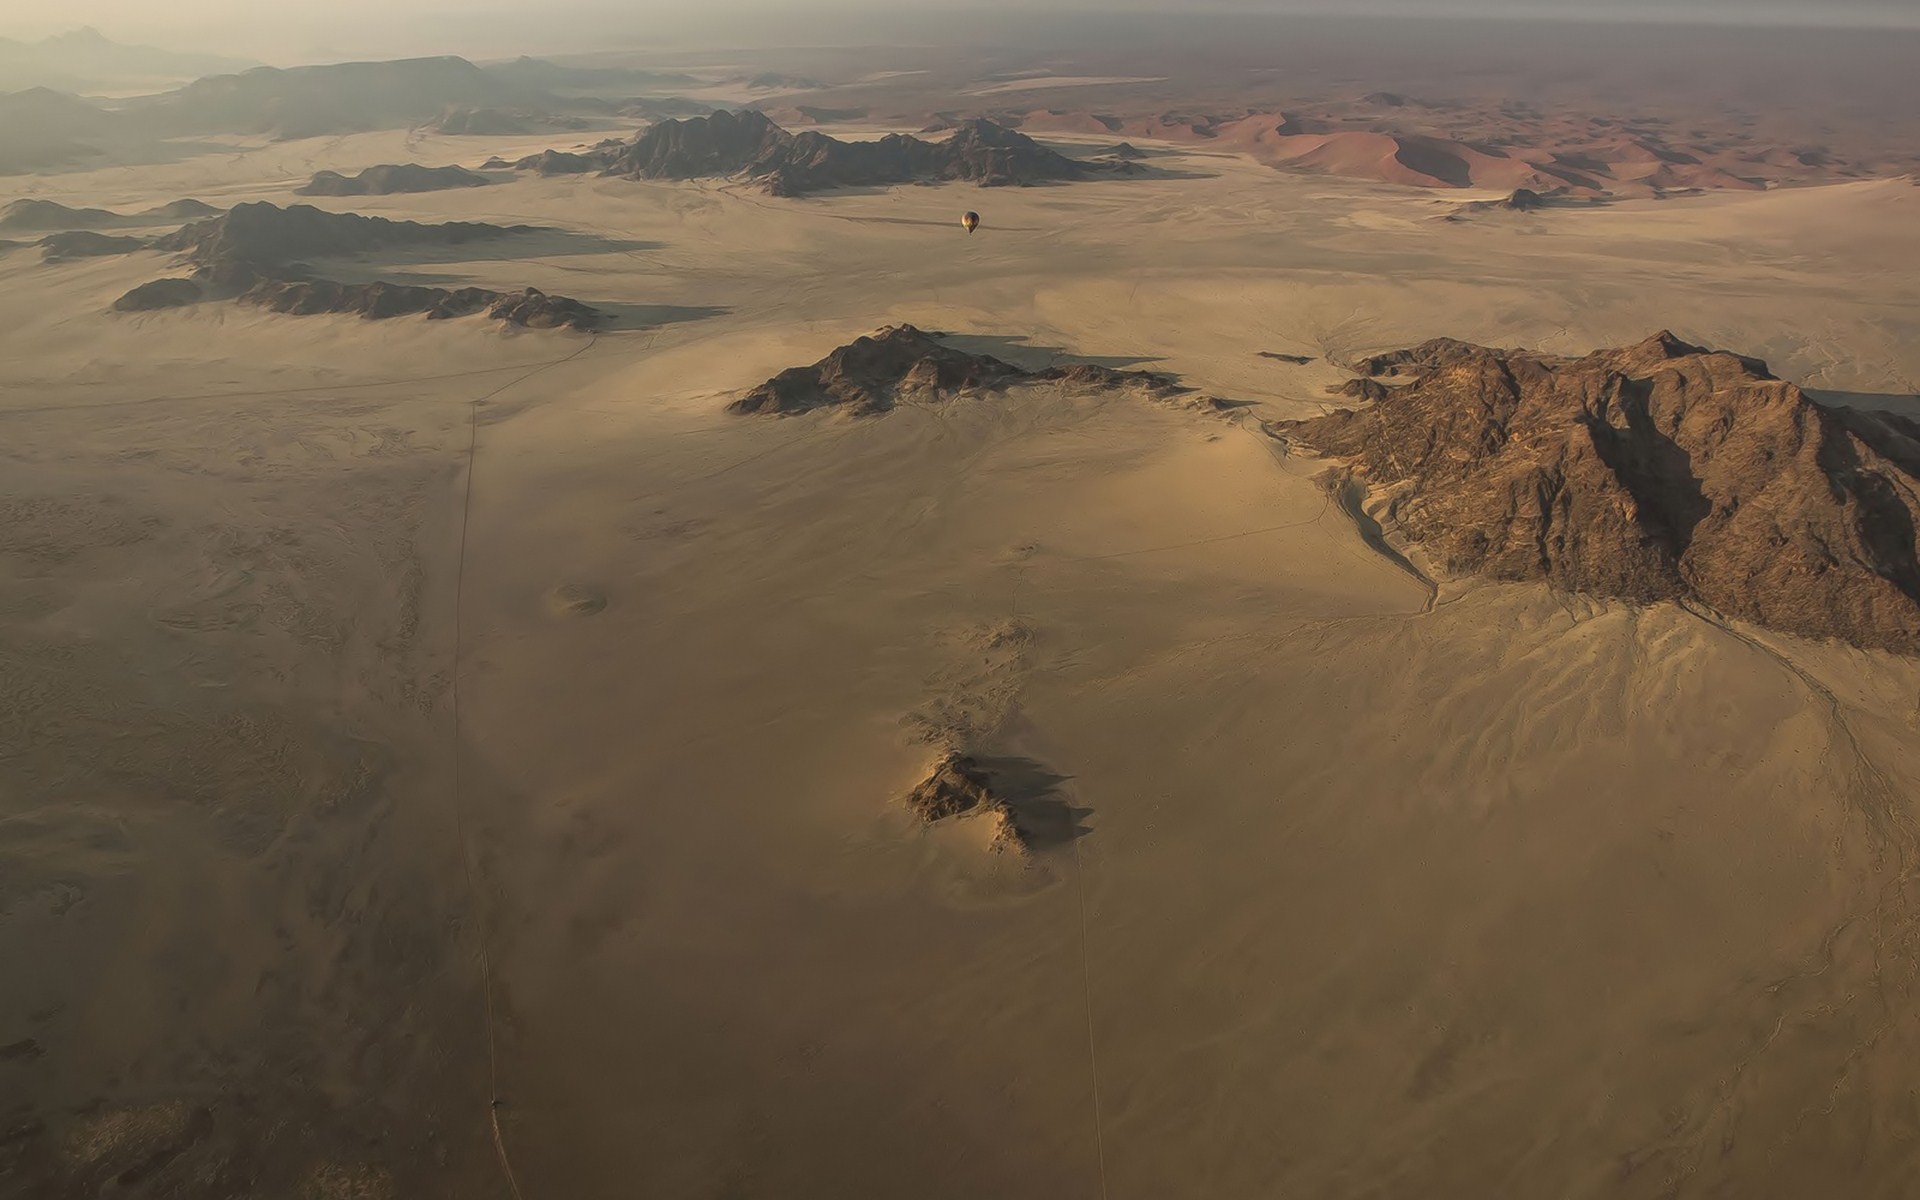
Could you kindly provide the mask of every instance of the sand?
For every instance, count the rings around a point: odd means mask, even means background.
[[[1454,224],[1431,194],[1281,174],[1241,158],[1161,144],[1180,176],[993,191],[929,186],[778,202],[743,187],[570,178],[319,204],[392,217],[531,222],[571,234],[327,267],[336,276],[542,287],[616,312],[603,335],[503,330],[483,320],[290,318],[222,305],[127,317],[106,306],[166,266],[153,253],[52,265],[16,249],[0,269],[0,963],[0,1075],[1,1161],[34,1186],[100,1188],[119,1175],[159,1195],[508,1196],[493,1121],[521,1196],[1904,1196],[1916,1176],[1914,786],[1920,778],[1920,665],[1524,587],[1425,582],[1375,553],[1262,421],[1320,412],[1337,357],[1448,336],[1574,352],[1672,329],[1754,355],[1825,395],[1910,409],[1920,380],[1920,190],[1900,181],[1651,201]],[[899,409],[879,419],[730,417],[725,402],[778,370],[898,320],[1016,360],[1147,365],[1242,405],[1226,415],[1036,387]],[[513,157],[505,141],[388,132],[31,179],[21,193],[129,211],[177,198],[285,200],[316,169]],[[1058,832],[1025,857],[994,853],[965,825],[923,828],[899,801],[949,743],[1018,770]]]

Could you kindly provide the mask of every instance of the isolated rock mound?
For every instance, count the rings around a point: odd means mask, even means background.
[[[296,263],[298,259],[342,256],[392,246],[458,244],[520,232],[527,228],[468,223],[428,224],[325,211],[301,204],[282,209],[265,202],[239,205],[222,216],[196,222],[153,243],[157,248],[182,252],[197,266],[193,280],[161,280],[130,291],[114,304],[120,311],[142,311],[191,303],[203,298],[225,298],[287,314],[349,313],[373,320],[421,313],[434,320],[482,313],[509,324],[535,328],[594,329],[603,317],[599,311],[567,297],[551,296],[530,287],[510,293],[475,287],[454,289],[384,282],[347,283],[316,277]]]
[[[1511,580],[1543,580],[1561,588],[1636,601],[1689,600],[1778,631],[1920,655],[1920,549],[1915,533],[1920,506],[1920,424],[1895,414],[1822,406],[1751,358],[1705,350],[1663,333],[1634,346],[1574,359],[1439,340],[1360,363],[1366,376],[1402,375],[1410,382],[1380,389],[1372,408],[1287,424],[1294,437],[1348,463],[1347,472],[1382,493],[1388,519],[1450,572]]]
[[[335,213],[299,203],[282,208],[265,201],[239,204],[223,215],[195,222],[153,243],[158,249],[185,252],[194,263],[243,262],[254,264],[281,264],[313,257],[338,257],[402,245],[453,245],[525,232],[528,228],[464,222],[426,224],[346,213]]]
[[[291,315],[350,314],[373,320],[420,314],[432,320],[482,314],[509,324],[532,328],[571,328],[590,332],[598,323],[598,312],[567,297],[549,296],[532,287],[509,293],[474,287],[451,289],[375,281],[358,285],[322,279],[280,279],[264,278],[236,297],[241,303]]]
[[[415,164],[383,164],[367,168],[352,177],[328,170],[319,171],[295,194],[329,196],[408,194],[488,185],[491,181],[485,177],[458,166],[428,167]]]
[[[184,198],[141,212],[141,216],[159,219],[174,220],[192,220],[217,215],[224,210],[192,198]]]
[[[729,411],[741,414],[793,415],[831,406],[861,417],[890,411],[901,394],[945,395],[1004,386],[1011,383],[1052,381],[1094,391],[1136,387],[1155,395],[1169,395],[1182,391],[1170,378],[1143,371],[1121,371],[1084,363],[1030,372],[994,357],[964,352],[911,325],[891,326],[838,348],[812,365],[787,369],[730,404]]]
[[[53,262],[76,258],[116,255],[146,248],[147,241],[138,237],[110,235],[88,230],[76,230],[52,234],[40,240],[44,261]]]
[[[740,176],[760,180],[772,195],[795,196],[837,187],[880,186],[919,181],[966,180],[990,186],[1079,179],[1094,169],[1047,149],[1020,133],[983,119],[961,123],[951,138],[937,143],[895,133],[872,141],[846,142],[815,131],[790,133],[760,111],[718,111],[705,116],[660,121],[631,140],[577,153],[550,150],[521,160],[516,167],[545,174],[577,173],[592,170],[628,178],[678,180]]]
[[[972,757],[949,750],[936,762],[926,778],[909,793],[905,803],[921,820],[929,824],[962,816],[979,816],[992,820],[994,827],[991,843],[995,849],[1027,850],[1028,839],[1019,826],[1009,805],[994,793],[991,778]]]
[[[95,229],[122,222],[120,215],[106,210],[90,208],[74,208],[52,201],[28,198],[15,201],[0,210],[0,229],[31,231],[49,231]]]
[[[132,289],[120,297],[113,306],[115,310],[123,312],[145,312],[180,307],[199,302],[205,296],[201,284],[190,278],[166,278],[152,281]]]

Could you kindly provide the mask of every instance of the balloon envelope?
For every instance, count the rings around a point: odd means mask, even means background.
[[[968,211],[963,216],[961,222],[964,228],[970,233],[974,231],[978,226],[980,222],[980,217],[976,212]]]

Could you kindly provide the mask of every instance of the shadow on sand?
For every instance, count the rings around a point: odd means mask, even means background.
[[[1151,357],[1133,356],[1100,356],[1071,354],[1062,347],[1033,344],[1025,335],[939,334],[942,341],[956,349],[969,353],[990,355],[1028,371],[1078,364],[1124,369],[1159,360]]]
[[[1006,804],[1015,825],[1033,850],[1045,850],[1068,845],[1091,832],[1084,820],[1093,813],[1091,809],[1073,807],[1061,792],[1061,786],[1072,778],[1059,774],[1030,758],[978,756],[974,762],[989,776],[991,791]]]
[[[728,315],[733,309],[716,306],[694,306],[659,304],[641,304],[610,302],[592,302],[591,306],[605,315],[599,329],[605,331],[657,329],[664,326]]]

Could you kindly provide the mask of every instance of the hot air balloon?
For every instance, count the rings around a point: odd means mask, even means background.
[[[980,218],[978,213],[971,211],[964,213],[960,223],[970,235],[980,225]]]

